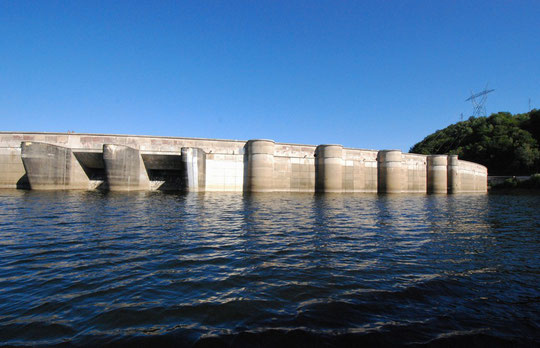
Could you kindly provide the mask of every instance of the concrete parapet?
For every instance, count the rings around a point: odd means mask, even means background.
[[[38,190],[80,189],[85,190],[89,189],[89,179],[81,165],[74,155],[71,149],[46,143],[32,142],[21,142],[21,157],[28,179],[29,184],[31,189]]]
[[[447,181],[448,193],[456,193],[460,192],[460,187],[459,164],[458,155],[448,155],[447,177]]]
[[[149,190],[150,186],[148,175],[141,156],[139,150],[123,145],[107,144],[103,144],[103,158],[108,185],[111,191],[126,191]]]
[[[182,169],[183,187],[184,190],[190,192],[200,192],[205,191],[206,175],[206,154],[202,149],[196,148],[191,148],[183,147],[181,150]]]
[[[248,192],[271,192],[274,188],[273,183],[274,161],[274,149],[275,145],[274,140],[258,139],[256,140],[249,140],[246,144],[247,166],[245,185]]]
[[[403,179],[402,156],[402,152],[398,150],[380,150],[377,155],[378,169],[377,173],[378,175],[378,193],[398,193],[402,192]]]
[[[317,192],[342,192],[343,188],[343,147],[340,145],[319,145],[316,149],[316,186],[315,188]]]
[[[427,157],[427,193],[447,193],[448,187],[447,182],[448,170],[447,172],[448,158],[446,155],[431,155]]]

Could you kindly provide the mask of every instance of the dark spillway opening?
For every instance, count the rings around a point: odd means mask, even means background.
[[[184,176],[182,175],[182,171],[176,170],[165,170],[147,169],[147,173],[152,185],[155,185],[155,189],[162,191],[181,191],[185,190]]]
[[[74,152],[74,156],[78,161],[86,174],[90,180],[106,180],[106,176],[104,167],[103,156],[101,152]]]
[[[185,164],[182,162],[181,155],[142,154],[142,158],[149,178],[154,189],[161,191],[182,191],[186,190],[185,171]]]
[[[164,191],[187,191],[186,165],[182,160],[181,155],[146,154],[142,154],[143,163],[150,181],[153,189]],[[91,182],[93,182],[95,189],[104,190],[108,190],[107,177],[102,152],[75,152],[73,153]]]
[[[94,185],[94,189],[104,190],[108,189],[108,187],[104,165],[103,158],[103,154],[100,152],[72,152],[89,179]]]

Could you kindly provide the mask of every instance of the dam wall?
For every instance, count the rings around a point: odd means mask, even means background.
[[[460,160],[455,156],[437,155],[429,156],[405,153],[398,150],[370,150],[346,148],[338,144],[308,145],[280,143],[265,139],[256,139],[247,141],[122,135],[58,133],[22,133],[0,132],[0,188],[15,188],[43,190],[65,189],[127,191],[170,190],[203,192],[209,191],[256,192],[329,192],[433,193],[487,192],[487,168],[478,164]]]

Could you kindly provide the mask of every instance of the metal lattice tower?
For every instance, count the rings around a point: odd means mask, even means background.
[[[470,97],[464,101],[471,101],[473,106],[473,116],[475,117],[486,116],[486,110],[485,106],[487,99],[487,94],[492,92],[495,90],[493,89],[488,89],[487,86],[486,87],[483,91],[476,93],[471,93],[471,97]]]

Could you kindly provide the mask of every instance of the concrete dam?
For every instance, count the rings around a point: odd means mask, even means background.
[[[92,190],[133,191],[170,190],[202,192],[209,191],[260,192],[331,192],[436,193],[487,192],[487,168],[478,164],[460,160],[454,155],[423,155],[404,153],[398,150],[370,150],[347,148],[340,145],[305,145],[281,143],[263,139],[245,141],[149,136],[61,133],[0,132],[0,188],[15,188],[39,190]]]

